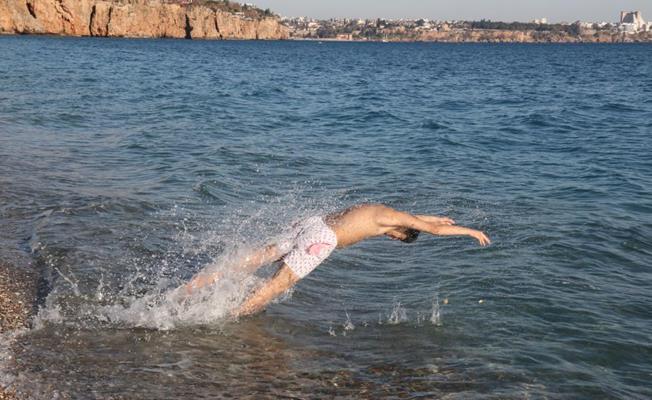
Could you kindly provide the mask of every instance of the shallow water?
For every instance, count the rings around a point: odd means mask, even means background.
[[[12,343],[13,361],[4,356],[1,381],[34,398],[131,398],[382,398],[649,398],[652,375],[652,196],[652,53],[649,45],[468,45],[79,39],[39,37],[0,37],[0,257],[39,272],[41,309],[32,329]],[[315,213],[324,213],[362,201],[381,202],[414,212],[447,214],[463,224],[485,230],[495,243],[484,250],[465,238],[423,238],[409,246],[378,238],[338,252],[265,313],[236,322],[224,317],[273,267],[253,276],[231,275],[218,286],[182,306],[166,300],[166,292],[205,266],[226,270],[237,254],[273,238],[291,220]]]

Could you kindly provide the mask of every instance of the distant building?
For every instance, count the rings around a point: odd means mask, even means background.
[[[636,26],[634,24],[628,23],[621,23],[619,26],[619,31],[626,33],[633,34],[637,32]]]
[[[623,28],[622,30],[626,32],[636,32],[648,29],[647,28],[647,24],[643,19],[640,11],[630,11],[632,12],[621,11],[620,16],[620,23]]]
[[[539,18],[541,19],[536,19],[532,21],[535,24],[547,24],[548,22],[547,18]]]

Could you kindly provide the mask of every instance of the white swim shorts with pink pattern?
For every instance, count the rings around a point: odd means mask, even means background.
[[[297,276],[301,279],[305,277],[327,258],[337,246],[337,236],[329,226],[324,222],[322,217],[316,216],[302,221],[293,228],[293,233],[285,240],[279,243],[279,248],[284,253],[288,253],[284,256],[283,260]]]

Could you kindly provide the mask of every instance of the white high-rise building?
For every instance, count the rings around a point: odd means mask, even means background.
[[[646,22],[643,20],[642,15],[640,11],[630,11],[632,12],[621,11],[620,18],[620,24],[624,27],[626,31],[633,31],[637,32],[642,30],[646,30],[647,26]]]

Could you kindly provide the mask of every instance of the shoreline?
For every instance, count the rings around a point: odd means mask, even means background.
[[[481,41],[462,40],[458,41],[444,40],[424,40],[406,39],[392,40],[364,39],[350,39],[324,38],[320,39],[316,38],[289,38],[282,41],[311,42],[346,43],[421,43],[454,44],[525,44],[538,45],[561,44],[570,44],[574,45],[589,44],[602,44],[606,45],[619,44],[652,44],[652,38],[645,40],[602,41],[574,41],[570,40],[566,41]]]
[[[585,38],[569,40],[513,40],[507,39],[485,40],[464,39],[460,40],[420,39],[409,38],[391,39],[351,39],[329,38],[312,38],[292,37],[280,39],[262,39],[228,38],[219,39],[207,38],[194,38],[190,39],[173,37],[120,36],[65,35],[50,33],[24,33],[4,32],[0,31],[0,37],[39,37],[62,38],[77,38],[139,40],[170,40],[212,42],[237,42],[241,41],[248,42],[315,42],[338,43],[383,43],[387,44],[406,43],[469,44],[529,44],[534,45],[567,44],[579,45],[584,44],[602,44],[606,45],[621,44],[652,44],[652,36],[644,39],[623,37],[618,40],[585,40]]]
[[[290,36],[287,40],[296,41],[339,42],[352,42],[359,43],[363,42],[380,43],[445,43],[458,44],[462,43],[495,44],[512,44],[516,43],[529,44],[591,44],[595,43],[614,44],[652,43],[652,34],[645,34],[629,35],[623,34],[595,36],[584,35],[576,36],[562,35],[558,36],[552,35],[535,35],[529,31],[470,30],[462,30],[418,37],[365,38],[339,38],[335,37],[319,38]]]
[[[36,294],[36,281],[31,273],[19,269],[0,260],[0,334],[4,334],[22,328],[28,328],[30,324],[30,319],[33,314]],[[18,399],[14,391],[0,385],[0,400],[14,400]]]

